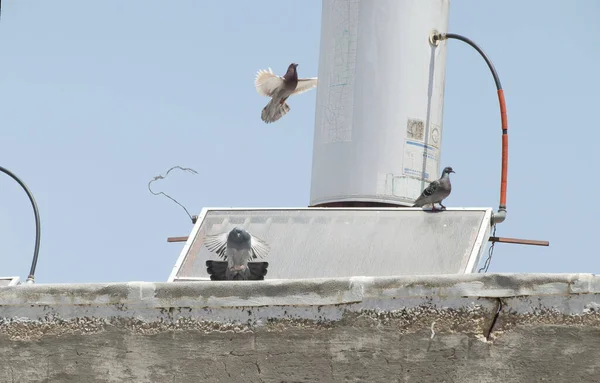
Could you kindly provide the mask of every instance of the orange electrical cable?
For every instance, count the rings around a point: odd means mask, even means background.
[[[465,42],[475,49],[482,57],[488,66],[493,76],[497,90],[500,107],[502,130],[502,161],[499,211],[506,211],[507,174],[508,168],[508,125],[506,108],[503,90],[497,73],[492,62],[482,49],[478,45],[468,38],[459,34],[449,33],[438,34],[433,37],[434,42],[446,39],[456,39]]]
[[[507,177],[508,163],[508,125],[506,108],[504,94],[503,89],[497,90],[499,102],[501,115],[502,137],[502,160],[501,179],[500,202],[500,206],[506,208]]]

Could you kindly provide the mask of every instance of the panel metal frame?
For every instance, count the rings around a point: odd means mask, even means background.
[[[7,286],[3,286],[1,287],[15,286],[20,284],[20,277],[18,276],[15,276],[11,277],[0,277],[0,280],[10,280],[9,284]]]
[[[395,211],[399,212],[404,211],[422,211],[422,208],[410,208],[404,207],[400,208],[392,207],[385,208],[361,207],[354,207],[350,208],[342,207],[305,207],[259,208],[255,207],[251,208],[237,207],[205,207],[201,211],[193,228],[168,278],[167,282],[186,281],[210,281],[210,277],[177,277],[177,274],[183,263],[205,219],[208,212],[213,211],[315,211]],[[491,220],[493,212],[493,208],[449,208],[445,211],[482,211],[485,213],[470,255],[467,263],[463,272],[466,274],[474,272],[482,256],[491,231]]]

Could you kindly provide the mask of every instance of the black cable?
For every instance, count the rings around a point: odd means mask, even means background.
[[[31,267],[29,275],[27,281],[34,282],[34,276],[37,263],[40,245],[41,231],[41,226],[37,204],[33,195],[29,189],[22,180],[21,180],[13,173],[4,167],[0,166],[0,171],[6,174],[15,180],[24,190],[28,196],[31,203],[34,211],[36,231],[35,245],[33,258]]]
[[[493,64],[489,58],[483,50],[474,42],[468,38],[464,36],[458,34],[452,33],[445,33],[447,34],[433,36],[435,41],[440,40],[444,38],[448,39],[453,38],[451,39],[456,39],[464,42],[468,44],[476,50],[483,58],[486,62],[493,76],[497,90],[501,90],[502,88],[500,80],[495,68]]]

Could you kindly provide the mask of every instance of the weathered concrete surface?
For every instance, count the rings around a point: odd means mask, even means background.
[[[0,288],[0,382],[218,382],[366,381],[373,382],[600,382],[600,278],[589,274],[531,275],[517,274],[489,274],[485,275],[432,276],[385,278],[355,278],[291,281],[169,283],[134,283],[85,285],[25,285]]]

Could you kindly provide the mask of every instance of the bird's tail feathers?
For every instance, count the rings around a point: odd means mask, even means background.
[[[268,262],[247,262],[247,269],[241,272],[235,274],[230,278],[233,280],[264,280],[265,275],[267,274]],[[227,280],[227,275],[228,261],[220,261],[206,260],[207,271],[210,276],[211,280]]]
[[[268,262],[248,262],[247,266],[250,273],[250,278],[248,279],[255,280],[264,280],[265,275],[267,274]]]
[[[290,107],[285,101],[282,105],[277,99],[271,99],[267,105],[263,109],[261,115],[261,119],[266,123],[270,123],[274,122],[278,120],[290,111]]]
[[[226,272],[228,265],[228,261],[220,261],[206,260],[207,271],[210,276],[211,280],[226,280]]]

